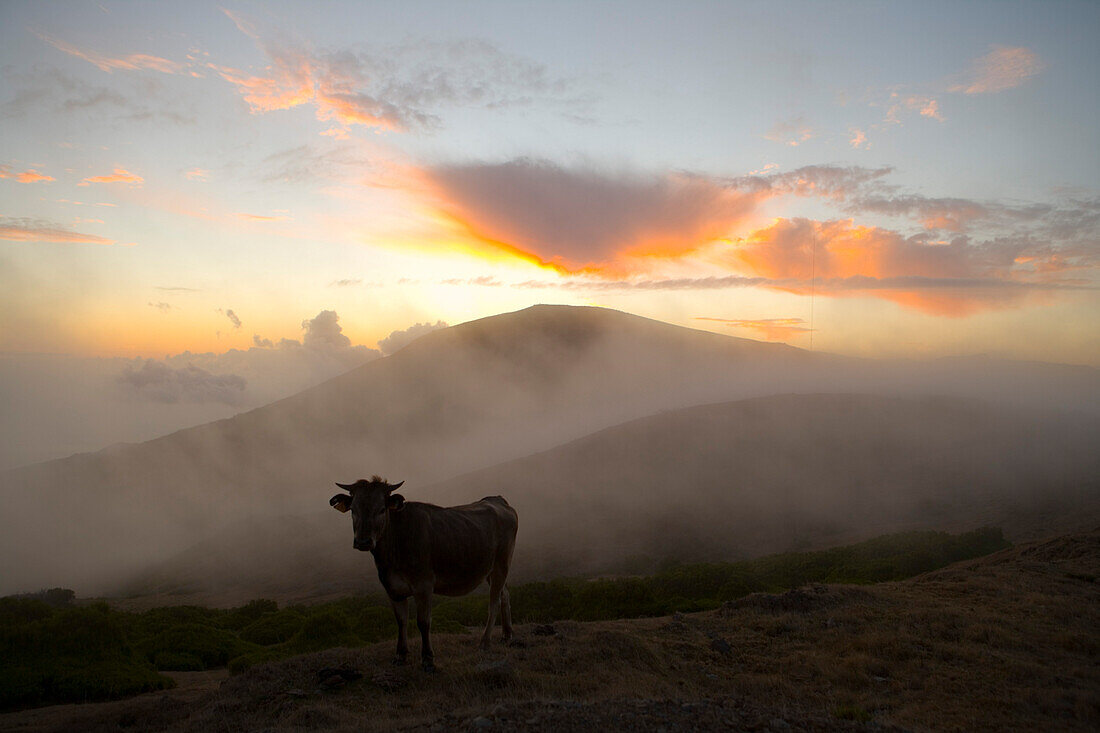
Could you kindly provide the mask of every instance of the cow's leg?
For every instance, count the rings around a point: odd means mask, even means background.
[[[495,575],[490,575],[490,587],[488,617],[485,629],[480,645],[481,650],[489,650],[491,633],[501,606],[501,595],[503,588],[503,578],[500,578]]]
[[[504,587],[501,593],[501,612],[503,632],[502,637],[505,642],[509,641],[513,636],[510,603],[510,598],[508,588]]]
[[[429,672],[435,672],[434,657],[434,652],[431,645],[430,635],[431,617],[431,592],[416,594],[417,626],[422,636],[422,668]]]
[[[407,631],[408,625],[408,598],[398,600],[391,600],[391,604],[394,614],[398,629],[398,637],[396,653],[393,663],[395,665],[403,665],[407,659],[408,649]]]

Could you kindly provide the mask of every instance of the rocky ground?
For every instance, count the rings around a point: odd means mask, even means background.
[[[260,666],[235,677],[182,678],[178,689],[100,705],[60,706],[0,715],[0,729],[85,731],[152,730],[179,731],[270,730],[506,730],[559,731],[654,730],[1096,730],[1100,723],[1100,543],[1099,531],[1026,545],[901,582],[870,586],[814,586],[776,595],[750,595],[716,611],[629,621],[518,626],[516,643],[478,654],[475,635],[439,634],[435,645],[440,672],[427,675],[416,666],[390,667],[391,643],[355,649],[335,649]]]

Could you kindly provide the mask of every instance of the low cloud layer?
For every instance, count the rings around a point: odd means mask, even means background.
[[[445,328],[449,325],[440,319],[435,323],[416,323],[404,330],[395,330],[377,343],[383,354],[389,355],[399,350],[413,341],[430,332],[441,328]]]
[[[182,402],[216,402],[232,405],[240,404],[243,400],[247,381],[243,377],[233,374],[216,375],[191,364],[176,369],[159,360],[147,359],[138,367],[128,366],[118,377],[118,383],[141,399],[172,404]]]
[[[332,310],[324,310],[312,319],[302,320],[301,327],[304,332],[301,340],[283,338],[278,343],[257,334],[253,336],[254,348],[249,350],[249,354],[258,349],[297,353],[305,358],[342,365],[347,369],[381,356],[381,352],[363,345],[353,345],[340,326],[338,314]]]
[[[733,328],[750,330],[770,341],[785,341],[810,333],[811,329],[806,325],[806,321],[801,318],[736,319],[732,319],[708,317],[697,317],[696,320],[724,323]]]

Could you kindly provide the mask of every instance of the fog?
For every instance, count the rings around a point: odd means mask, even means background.
[[[157,358],[102,358],[33,354],[0,354],[0,470],[105,448],[114,444],[139,442],[253,409],[294,394],[400,348],[414,339],[446,324],[414,324],[406,329],[396,330],[380,341],[378,349],[353,344],[343,332],[336,311],[326,310],[301,323],[302,338],[274,341],[255,335],[253,348],[201,353],[184,352]]]
[[[351,549],[350,520],[326,507],[334,482],[378,474],[404,481],[407,499],[459,503],[503,493],[521,513],[516,569],[528,576],[611,571],[648,559],[728,559],[867,536],[894,528],[961,528],[997,521],[1022,534],[1095,516],[1098,466],[1089,449],[1099,438],[1100,378],[1096,369],[976,358],[899,362],[852,359],[686,329],[603,309],[542,306],[426,333],[406,346],[270,405],[143,443],[9,471],[0,478],[0,593],[62,585],[81,593],[272,593],[301,598],[369,585],[374,572],[366,556]],[[876,394],[890,399],[820,397],[812,393]],[[788,396],[730,405],[717,404],[775,395]]]

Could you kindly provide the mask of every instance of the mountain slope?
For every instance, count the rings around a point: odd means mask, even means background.
[[[88,594],[241,521],[306,513],[330,495],[331,483],[377,473],[423,485],[529,454],[627,420],[692,405],[786,392],[871,391],[888,393],[1003,394],[1045,405],[1094,408],[1100,392],[1098,370],[1042,365],[1020,372],[1001,362],[987,363],[979,373],[944,363],[912,364],[849,359],[692,330],[600,308],[538,306],[433,332],[391,356],[370,363],[292,397],[253,411],[136,445],[121,446],[0,474],[0,593],[64,584]]]
[[[808,374],[810,363],[830,361],[789,347],[714,335],[602,309],[541,306],[433,332],[397,353],[266,407],[136,445],[127,445],[6,472],[0,479],[0,592],[44,585],[71,585],[92,589],[120,573],[179,550],[217,528],[248,518],[304,511],[327,497],[331,483],[377,472],[427,482],[529,453],[611,424],[662,409],[755,390],[766,391],[779,374]]]
[[[409,499],[453,505],[500,493],[516,508],[521,520],[512,576],[520,578],[646,570],[663,560],[729,560],[800,548],[828,546],[904,529],[967,529],[991,524],[1004,527],[1014,540],[1100,523],[1100,459],[1092,448],[1100,439],[1100,421],[992,407],[983,403],[935,398],[906,399],[863,395],[783,395],[669,411],[609,428],[550,450],[430,485],[407,483],[401,492]],[[190,594],[194,602],[240,603],[257,596],[296,600],[376,590],[372,558],[352,550],[350,521],[326,507],[318,513],[238,526],[134,578],[126,594]]]

